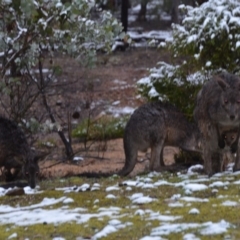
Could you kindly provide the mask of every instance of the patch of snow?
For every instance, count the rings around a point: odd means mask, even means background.
[[[116,101],[111,104],[114,106],[121,104],[120,103],[120,101]]]
[[[108,108],[107,113],[111,114],[115,117],[117,117],[125,115],[132,114],[134,112],[135,108],[129,107],[127,106],[122,108],[112,107],[112,106]]]
[[[164,224],[158,227],[152,229],[151,234],[151,236],[166,235],[170,235],[168,234],[183,232],[190,229],[194,229],[200,227],[201,225],[202,224],[192,223],[172,223],[174,224],[169,223],[168,224]]]
[[[157,200],[148,196],[144,196],[143,193],[134,193],[133,195],[128,198],[134,203],[139,204],[143,204],[150,203]]]
[[[228,201],[223,202],[222,205],[225,206],[236,206],[240,204],[234,201],[226,200]]]
[[[85,159],[83,157],[79,156],[74,156],[73,161],[83,161]]]
[[[75,201],[71,198],[67,198],[63,200],[64,205],[65,204],[72,203]]]
[[[202,229],[198,232],[202,235],[210,235],[221,234],[227,232],[228,228],[232,227],[233,226],[229,223],[223,220],[220,220],[222,221],[216,223],[208,222],[200,224],[196,223],[172,223],[164,224],[160,226],[153,229],[152,228],[151,236],[166,235],[172,234],[173,233],[177,233],[192,229],[195,229],[195,231],[198,231],[198,229]]]
[[[37,190],[41,188],[40,187],[38,184],[33,190],[32,188],[28,186],[24,187],[24,190],[25,194],[38,194],[44,192],[42,191]]]
[[[147,218],[145,219],[150,220],[159,220],[161,222],[169,222],[174,221],[178,219],[180,219],[183,217],[181,216],[177,216],[163,215],[158,212],[150,212],[150,216]]]
[[[215,181],[217,182],[214,182],[208,186],[212,188],[217,187],[224,187],[230,184],[228,183],[230,182]]]
[[[137,186],[138,182],[139,181],[129,180],[125,180],[127,181],[123,181],[122,184],[128,186]]]
[[[107,226],[106,226],[99,232],[92,237],[92,239],[97,239],[105,237],[111,233],[113,233],[117,231],[117,228],[114,226],[109,225]]]
[[[8,238],[9,239],[17,238],[18,237],[17,233],[15,233],[11,234]]]
[[[140,209],[139,209],[133,214],[137,215],[141,215],[141,216],[145,214],[144,210]]]
[[[204,184],[192,183],[188,183],[190,184],[186,184],[185,186],[182,187],[186,190],[195,191],[200,191],[208,189],[208,186]]]
[[[215,223],[209,222],[204,224],[205,226],[205,228],[200,231],[200,234],[205,235],[213,235],[220,234],[224,233],[228,231],[228,228],[233,227],[232,225],[224,220],[220,220],[222,221]]]
[[[195,165],[194,165],[189,168],[187,172],[187,174],[196,174],[196,171],[199,170],[203,170],[203,165],[199,164]]]
[[[63,187],[61,188],[55,188],[55,190],[62,191],[64,191],[64,193],[75,192],[83,192],[89,190],[91,190],[90,185],[91,184],[86,183],[84,184],[83,184],[80,186]]]
[[[95,234],[92,238],[93,239],[97,239],[105,237],[108,235],[117,231],[120,229],[125,228],[130,225],[132,225],[132,223],[128,223],[128,222],[124,224],[120,223],[122,222],[118,220],[110,220],[108,223],[108,225],[104,227],[101,231]]]
[[[121,189],[116,185],[114,186],[110,186],[106,188],[106,190],[107,192],[112,191],[118,191]]]
[[[111,199],[116,199],[116,196],[112,194],[108,194],[106,197],[106,198]]]
[[[125,81],[123,81],[116,79],[112,81],[114,82],[113,83],[121,85],[124,85],[128,83]]]
[[[159,187],[157,186],[168,185],[173,185],[173,184],[168,182],[164,180],[159,180],[153,184],[154,186]]]
[[[181,194],[174,194],[173,197],[172,195],[170,199],[173,200],[179,200],[181,198]]]
[[[209,199],[205,198],[190,197],[184,196],[186,197],[181,197],[180,200],[188,202],[209,202]]]
[[[177,207],[184,207],[184,204],[179,202],[175,202],[173,203],[169,203],[168,206],[170,207],[174,207],[172,208]]]
[[[164,240],[166,239],[159,236],[146,236],[142,238],[139,239],[142,240]]]
[[[183,240],[200,240],[200,238],[197,238],[196,235],[195,235],[192,233],[188,233],[183,236]]]
[[[189,210],[189,214],[196,215],[200,213],[201,212],[197,209],[195,208],[191,208],[193,209]]]

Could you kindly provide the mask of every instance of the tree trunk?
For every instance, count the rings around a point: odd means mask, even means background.
[[[146,21],[146,17],[147,7],[148,0],[141,0],[141,8],[138,14],[138,21]]]
[[[123,31],[126,32],[127,32],[128,24],[128,0],[122,0],[121,7],[121,20],[123,27]]]
[[[178,24],[179,22],[179,14],[178,7],[180,4],[180,0],[172,0],[172,15],[171,13],[172,19],[172,23],[174,23]]]

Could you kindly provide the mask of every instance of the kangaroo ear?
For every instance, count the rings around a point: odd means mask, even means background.
[[[229,89],[229,85],[224,81],[225,80],[220,77],[220,76],[216,76],[214,79],[222,89],[224,92],[228,87]]]

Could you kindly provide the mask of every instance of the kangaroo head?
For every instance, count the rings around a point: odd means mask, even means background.
[[[224,139],[225,143],[227,146],[231,146],[236,140],[238,135],[237,131],[226,131],[228,132],[224,132],[222,135],[223,139]]]
[[[221,106],[225,113],[226,114],[225,117],[226,118],[231,121],[240,121],[240,96],[239,91],[234,90],[230,88],[225,89],[220,96],[220,102]]]
[[[38,163],[36,158],[29,158],[31,159],[27,159],[27,160],[23,166],[23,173],[24,177],[28,180],[29,185],[31,188],[35,188],[36,184],[36,179],[39,173],[39,168]]]
[[[221,117],[221,120],[219,119],[221,121],[226,121],[230,123],[233,122],[240,122],[240,92],[238,86],[234,88],[229,86],[230,85],[226,82],[220,77],[216,77],[215,79],[218,84],[222,90],[219,97],[219,101],[220,106],[219,113]]]

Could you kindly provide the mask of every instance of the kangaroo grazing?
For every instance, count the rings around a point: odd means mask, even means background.
[[[35,188],[36,182],[36,176],[39,171],[39,167],[37,161],[35,159],[25,136],[21,129],[12,121],[3,117],[0,117],[0,167],[5,167],[7,174],[11,174],[10,171],[11,168],[15,168],[17,169],[22,168],[24,177],[25,175],[31,188]]]
[[[240,79],[235,75],[228,73],[221,73],[223,74],[213,76],[208,82],[207,81],[197,95],[196,104],[194,111],[194,117],[198,125],[202,138],[202,152],[204,163],[204,171],[210,176],[221,169],[221,161],[223,152],[220,150],[224,148],[226,143],[220,133],[222,133],[232,129],[237,129],[237,135],[235,140],[230,147],[237,149],[239,136],[240,112]],[[235,164],[234,170],[240,169],[240,163],[237,156]],[[218,167],[214,169],[213,165]]]
[[[158,101],[158,102],[144,104],[135,110],[126,125],[124,133],[123,143],[125,155],[125,166],[119,171],[118,175],[128,175],[133,169],[137,161],[137,155],[138,151],[145,151],[151,147],[150,170],[157,170],[163,163],[163,150],[164,146],[176,146],[187,151],[200,151],[199,147],[200,135],[197,126],[189,122],[181,112],[171,104]]]

